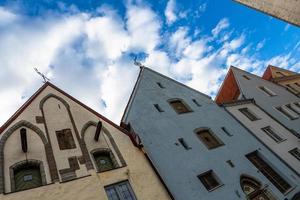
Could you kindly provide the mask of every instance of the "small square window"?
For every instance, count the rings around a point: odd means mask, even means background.
[[[240,108],[242,109],[238,109],[241,113],[245,115],[246,117],[252,121],[260,120],[259,119],[259,118],[247,108]]]
[[[295,148],[289,151],[289,153],[293,155],[296,159],[300,161],[300,150],[297,148]]]
[[[210,130],[206,129],[205,130],[201,130],[197,132],[197,135],[199,139],[203,142],[208,149],[213,149],[218,147],[224,145]]]
[[[60,150],[71,149],[77,148],[76,147],[75,143],[71,130],[69,129],[62,129],[64,130],[56,131],[56,134]]]
[[[220,186],[221,184],[220,182],[213,171],[211,170],[209,170],[209,171],[199,175],[198,177],[207,190],[210,191]]]
[[[179,114],[187,113],[193,111],[184,103],[182,102],[184,101],[178,100],[171,100],[173,101],[169,101],[169,103],[175,111]]]

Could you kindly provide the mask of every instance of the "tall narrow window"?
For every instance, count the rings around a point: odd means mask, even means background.
[[[60,150],[71,149],[77,148],[76,147],[75,143],[71,130],[69,129],[62,129],[64,130],[56,131],[56,134]]]
[[[277,95],[274,93],[274,92],[267,88],[263,86],[260,86],[259,89],[263,91],[263,92],[269,96],[272,96],[270,97],[275,96]]]
[[[300,150],[297,148],[295,148],[291,150],[288,152],[294,156],[294,157],[300,161]]]
[[[199,175],[198,177],[207,190],[210,191],[220,186],[221,184],[214,172],[211,170],[208,171],[204,173]]]
[[[284,193],[288,191],[291,187],[291,185],[282,177],[265,161],[261,157],[258,153],[259,152],[255,151],[247,155],[246,156],[249,161],[258,169],[259,169],[264,176],[282,193]]]
[[[278,143],[283,141],[283,139],[269,126],[262,128],[262,130],[271,138],[276,142]]]
[[[162,88],[166,88],[159,82],[157,82],[157,84],[160,88],[164,89]]]
[[[190,112],[193,111],[181,100],[171,100],[173,101],[169,101],[169,103],[175,111],[179,114]]]
[[[159,112],[164,112],[164,111],[158,104],[154,104],[154,106],[157,110]]]
[[[247,108],[240,108],[239,111],[243,114],[249,119],[252,121],[260,120],[259,119],[259,118]]]
[[[291,113],[284,108],[280,106],[275,108],[281,113],[287,117],[291,120],[297,119],[297,117],[292,115]]]
[[[196,99],[192,99],[192,100],[196,106],[201,107],[201,105]]]
[[[189,147],[189,146],[183,138],[179,138],[178,140],[183,147],[187,150],[191,149],[191,147]]]
[[[199,139],[203,142],[208,149],[213,149],[218,147],[224,145],[210,130],[206,129],[205,130],[201,130],[197,132],[197,135]]]
[[[124,181],[122,182],[108,186],[105,187],[106,195],[107,193],[108,200],[136,200],[135,194],[134,193],[128,181]]]

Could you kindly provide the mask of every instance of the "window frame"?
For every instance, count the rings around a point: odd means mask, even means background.
[[[300,161],[300,150],[297,146],[296,148],[294,148],[290,150],[289,151],[290,154],[299,161]],[[296,153],[293,152],[296,151]]]
[[[68,128],[60,130],[56,131],[55,130],[58,144],[60,150],[66,150],[75,149],[76,147],[76,143],[71,129],[69,128]],[[65,143],[66,142],[68,143]]]
[[[215,134],[212,132],[210,128],[199,128],[201,129],[196,129],[195,132],[197,137],[205,146],[208,150],[216,149],[217,148],[225,145],[221,139]],[[205,140],[200,136],[201,132],[208,132],[213,139],[218,142],[218,145],[215,145],[211,147],[207,144]]]
[[[197,176],[200,181],[205,188],[208,192],[211,192],[224,185],[220,179],[213,170],[209,170],[205,172],[200,174]],[[207,183],[204,178],[207,174],[211,175],[211,176],[214,180],[215,181],[219,184],[218,185],[211,188],[208,188],[209,185]]]
[[[299,118],[297,117],[292,115],[292,113],[291,113],[287,110],[285,110],[287,109],[283,107],[285,106],[278,106],[273,108],[275,108],[275,110],[276,110],[284,116],[290,120],[294,120]]]
[[[188,107],[188,104],[182,99],[176,98],[174,99],[170,99],[167,101],[172,109],[178,114],[184,114],[188,113],[193,112],[193,111],[189,105]],[[174,105],[173,107],[173,103],[175,103],[176,102],[180,102],[185,108],[187,110],[182,112],[177,109],[176,110]]]
[[[136,194],[135,193],[129,181],[127,180],[123,180],[125,181],[122,181],[115,183],[105,186],[104,187],[105,192],[108,199],[109,200],[111,200],[108,193],[109,189],[114,189],[117,195],[118,199],[119,200],[124,200],[124,199],[119,188],[121,185],[126,184],[126,185],[131,196],[133,200],[137,200]]]
[[[277,96],[277,94],[270,89],[265,86],[258,86],[258,89],[268,96],[271,97]]]
[[[277,143],[280,143],[286,140],[287,139],[285,139],[280,135],[270,126],[267,126],[260,129],[270,138]]]
[[[260,118],[247,107],[245,107],[237,109],[246,117],[251,121],[256,121],[262,119]]]
[[[100,173],[113,170],[121,167],[119,166],[121,165],[119,165],[117,160],[115,156],[111,150],[107,148],[99,148],[92,150],[90,153],[94,162],[94,163],[97,173]],[[114,166],[110,169],[105,170],[101,170],[98,164],[95,156],[98,154],[108,154],[110,158],[113,165]]]

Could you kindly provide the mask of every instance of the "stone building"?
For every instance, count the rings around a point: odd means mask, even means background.
[[[139,136],[143,145],[151,160],[175,199],[180,200],[186,200],[247,199],[273,200],[296,199],[296,194],[300,189],[300,180],[298,175],[271,151],[259,141],[240,123],[236,120],[223,108],[217,105],[210,97],[173,80],[146,67],[141,67],[140,73],[122,119],[122,126],[131,132]]]
[[[271,81],[286,88],[288,90],[297,96],[300,97],[300,74],[295,72],[280,68],[275,66],[269,65],[265,71],[262,77],[262,78],[266,80]]]
[[[47,82],[0,128],[0,200],[7,200],[58,200],[99,200],[159,200],[170,200],[171,198],[152,165],[141,149],[134,146],[132,142],[139,146],[128,132],[50,83]]]
[[[253,135],[264,144],[272,151],[292,169],[300,177],[300,138],[297,137],[291,132],[282,124],[278,122],[271,116],[257,105],[256,104],[254,99],[247,99],[245,100],[239,100],[228,103],[222,105],[230,114],[243,124],[246,128],[250,130]]]
[[[285,21],[291,24],[295,25],[299,27],[300,25],[300,1],[298,0],[287,0],[281,1],[283,0],[233,0],[244,5],[267,14]]]

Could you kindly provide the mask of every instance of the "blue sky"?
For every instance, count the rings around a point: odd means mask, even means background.
[[[292,25],[256,11],[229,0],[204,0],[196,1],[162,0],[154,1],[130,0],[126,1],[108,0],[52,1],[48,0],[0,1],[0,96],[1,100],[0,109],[0,124],[4,123],[15,110],[25,102],[42,83],[40,78],[33,69],[35,67],[48,76],[53,83],[109,118],[118,123],[131,92],[139,70],[133,63],[132,59],[137,55],[138,59],[145,65],[211,96],[215,95],[230,65],[238,67],[256,74],[261,75],[268,64],[273,65],[300,72],[300,29]]]

